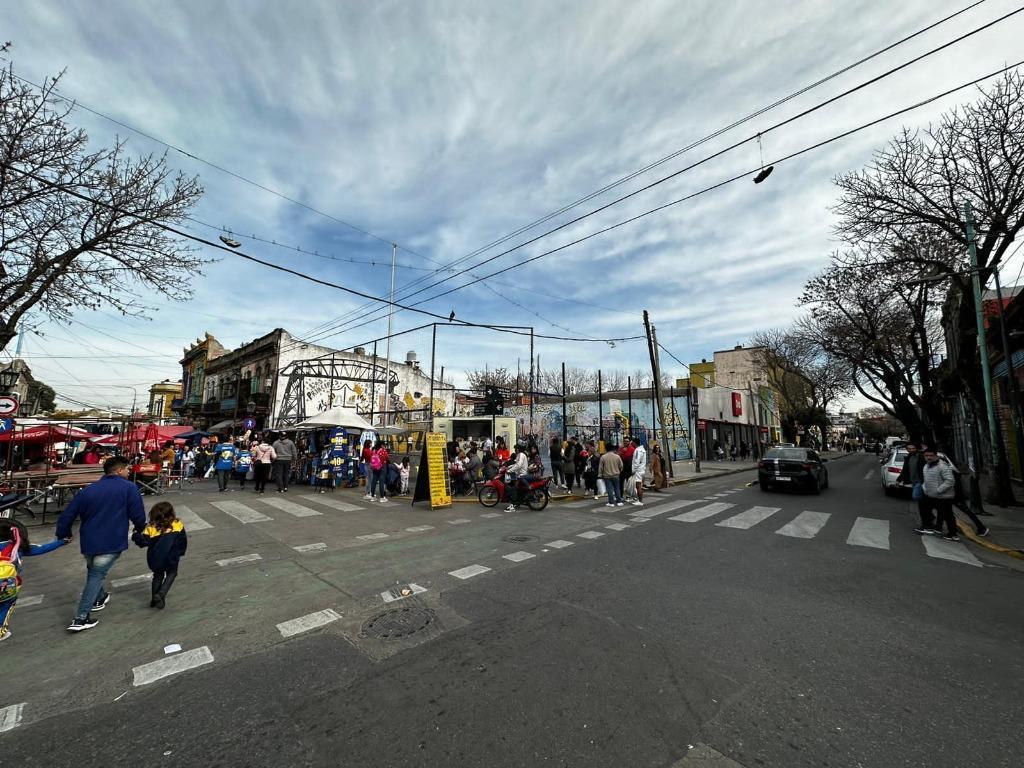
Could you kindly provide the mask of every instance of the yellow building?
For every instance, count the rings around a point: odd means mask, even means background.
[[[150,419],[160,424],[176,421],[176,415],[172,409],[172,404],[175,399],[180,399],[182,390],[181,383],[165,380],[151,386],[149,392],[149,404],[148,411]]]

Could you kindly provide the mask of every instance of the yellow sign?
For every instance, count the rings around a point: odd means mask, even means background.
[[[446,452],[446,435],[442,433],[426,433],[426,448],[427,466],[431,504],[432,508],[451,506],[452,502],[450,487],[450,481],[447,469]],[[421,467],[420,472],[425,468]]]

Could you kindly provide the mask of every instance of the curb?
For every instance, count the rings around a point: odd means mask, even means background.
[[[957,521],[957,527],[962,535],[974,543],[994,552],[1008,556],[1020,560],[1024,560],[1024,550],[1008,548],[982,537],[978,536],[973,529],[958,518]]]

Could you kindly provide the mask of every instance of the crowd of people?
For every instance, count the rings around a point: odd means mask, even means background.
[[[898,483],[910,487],[912,498],[917,504],[921,524],[914,531],[921,535],[936,535],[950,541],[959,541],[954,506],[962,511],[974,524],[977,536],[987,536],[989,531],[967,502],[958,467],[947,455],[932,448],[914,443],[903,446],[907,453],[897,479]],[[943,524],[946,530],[942,531]]]

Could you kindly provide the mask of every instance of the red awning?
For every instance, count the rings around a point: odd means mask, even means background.
[[[34,425],[23,429],[18,427],[0,435],[0,442],[21,442],[52,443],[82,441],[89,440],[96,437],[93,433],[74,427],[54,425]]]

